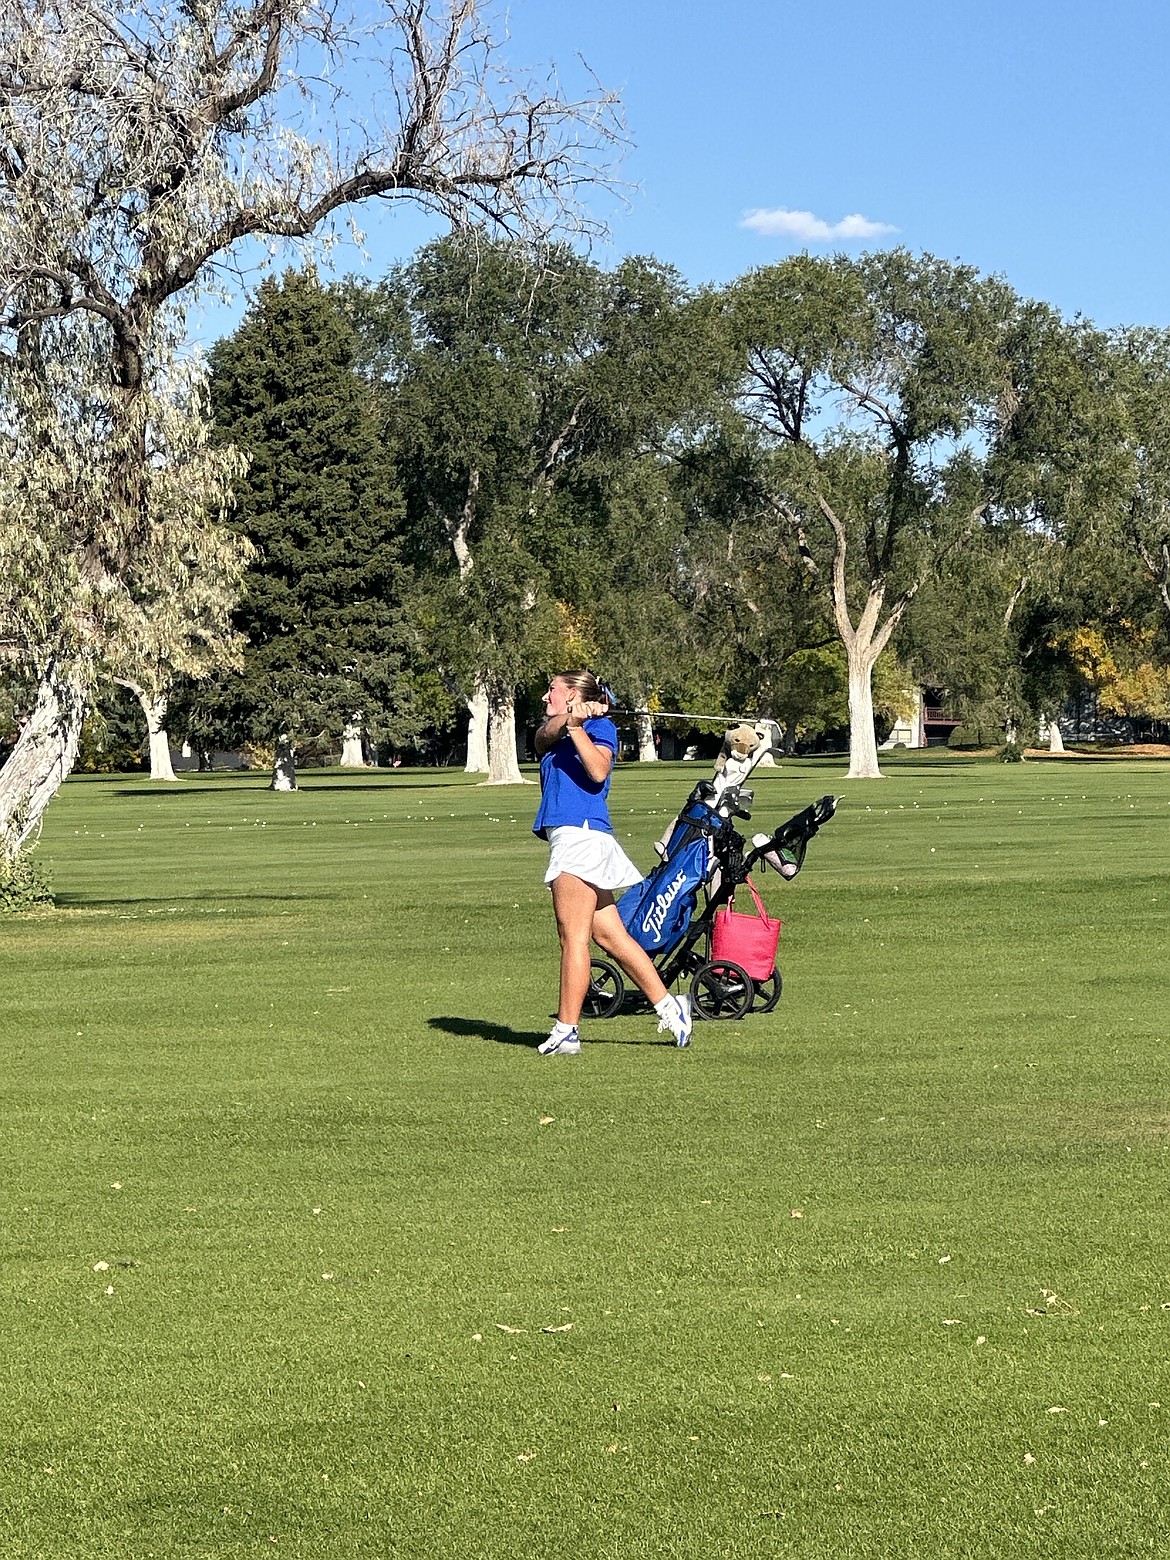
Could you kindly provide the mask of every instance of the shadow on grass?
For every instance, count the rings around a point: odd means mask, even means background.
[[[547,1030],[533,1031],[515,1029],[509,1026],[491,1022],[450,1016],[431,1017],[427,1022],[430,1027],[461,1038],[485,1039],[498,1044],[534,1049],[547,1037]],[[611,1038],[604,1033],[604,1025],[591,1025],[585,1043],[591,1046],[598,1044],[629,1046],[664,1045],[673,1048],[675,1043],[672,1038],[642,1041],[616,1036]]]
[[[246,904],[284,903],[295,904],[340,899],[342,894],[328,892],[288,894],[276,894],[263,891],[217,892],[205,892],[171,895],[153,894],[134,897],[111,897],[58,891],[54,891],[54,903],[61,908],[154,905],[164,906],[198,903],[202,905],[224,901]]]
[[[473,1038],[490,1040],[497,1044],[519,1046],[533,1049],[546,1038],[546,1031],[517,1030],[509,1026],[485,1021],[448,1016],[429,1018],[427,1022],[430,1027],[461,1038]]]
[[[468,791],[486,787],[486,782],[460,779],[449,781],[390,781],[344,782],[332,783],[327,780],[321,786],[310,786],[305,789],[327,790],[332,793],[350,791],[362,793],[389,791],[397,793],[416,791],[449,791],[453,790]],[[518,788],[513,784],[509,786],[494,786],[492,790],[497,791]],[[523,783],[527,786],[534,784],[533,780],[527,780]]]
[[[1063,753],[1030,752],[1027,756],[1027,762],[1049,763],[1058,764],[1064,761],[1071,761],[1075,763],[1082,760],[1092,765],[1118,764],[1125,765],[1141,761],[1166,763],[1170,755],[1158,753],[1127,753],[1123,751],[1091,752],[1067,751]]]
[[[906,756],[902,754],[892,755],[887,752],[879,752],[879,767],[892,774],[907,774],[936,773],[941,769],[952,769],[967,768],[978,762],[993,758],[994,754],[985,751],[971,752],[952,750],[939,750],[917,749],[908,751],[915,755],[931,753],[930,757]]]
[[[468,781],[372,779],[365,781],[332,781],[324,776],[310,776],[307,781],[302,777],[295,792],[274,793],[266,778],[253,776],[244,771],[228,771],[220,778],[211,779],[204,777],[195,783],[181,781],[174,785],[169,782],[140,782],[116,785],[115,795],[126,798],[157,797],[164,795],[187,797],[210,793],[222,796],[226,791],[234,788],[249,794],[267,794],[279,800],[283,796],[327,792],[331,794],[350,792],[369,794],[384,792],[399,793],[417,791],[425,792],[476,789],[475,783]]]
[[[201,781],[197,784],[162,782],[146,782],[131,784],[120,784],[114,787],[114,794],[120,797],[168,796],[185,797],[209,793],[221,794],[234,784],[238,789],[260,793],[272,790],[266,781],[249,784],[247,775],[242,772],[237,774],[227,773],[222,781]]]

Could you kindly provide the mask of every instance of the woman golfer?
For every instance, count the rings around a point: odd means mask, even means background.
[[[616,727],[608,717],[609,699],[596,678],[585,670],[555,675],[545,696],[546,719],[535,735],[535,749],[541,760],[541,800],[533,831],[550,843],[550,861],[544,880],[550,885],[561,947],[560,991],[557,1021],[538,1051],[543,1055],[572,1055],[580,1053],[579,1019],[590,982],[591,940],[614,958],[643,992],[660,1017],[659,1030],[669,1029],[680,1048],[690,1044],[692,1027],[689,998],[669,994],[650,958],[627,933],[616,908],[613,890],[641,882],[641,876],[614,838],[606,803],[617,742]]]

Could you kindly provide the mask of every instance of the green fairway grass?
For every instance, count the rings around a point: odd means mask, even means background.
[[[580,1058],[538,1058],[555,996],[558,960],[541,845],[530,834],[536,787],[484,788],[456,771],[312,772],[295,795],[273,795],[256,775],[191,776],[171,787],[125,776],[71,780],[49,811],[39,853],[58,907],[0,921],[3,1058],[3,1556],[15,1560],[282,1555],[314,1560],[742,1557],[1090,1560],[1164,1554],[1170,1463],[1170,766],[1155,760],[1072,759],[1009,765],[933,752],[891,755],[884,782],[844,782],[841,759],[795,760],[758,775],[752,829],[771,827],[827,791],[842,799],[793,884],[762,878],[769,908],[783,916],[784,994],[772,1015],[697,1025],[693,1048],[679,1052],[644,1011],[584,1025]],[[610,800],[621,842],[641,865],[699,773],[694,764],[621,767]]]

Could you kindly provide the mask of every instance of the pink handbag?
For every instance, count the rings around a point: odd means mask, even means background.
[[[715,912],[712,930],[712,957],[714,961],[726,960],[736,963],[755,981],[766,981],[772,974],[775,966],[782,921],[767,915],[757,890],[749,877],[746,882],[758,913],[754,915],[734,912],[734,893],[727,903]]]

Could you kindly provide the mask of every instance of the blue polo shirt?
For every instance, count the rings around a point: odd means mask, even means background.
[[[590,828],[613,834],[606,803],[613,769],[600,784],[590,778],[577,752],[572,739],[566,732],[562,739],[541,758],[541,802],[532,831],[543,839],[547,839],[547,830],[559,826],[582,826],[587,823]],[[595,744],[616,754],[618,743],[616,727],[608,717],[594,717],[586,720],[583,729]]]

